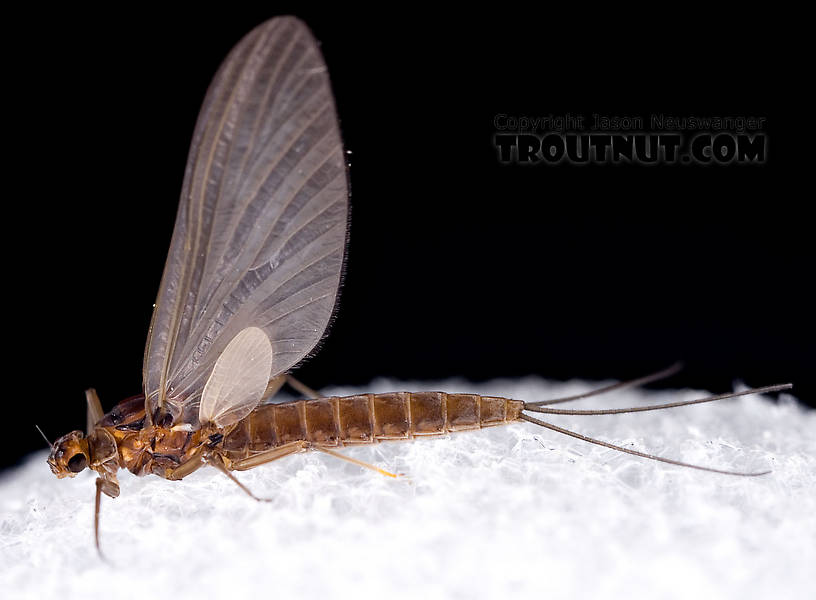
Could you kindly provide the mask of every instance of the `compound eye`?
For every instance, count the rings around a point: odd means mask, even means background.
[[[68,468],[71,472],[76,473],[81,472],[87,465],[87,459],[83,453],[77,453],[69,459],[67,464]]]

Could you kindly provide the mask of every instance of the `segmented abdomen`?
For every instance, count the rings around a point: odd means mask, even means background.
[[[524,402],[509,399],[468,394],[449,394],[441,392],[398,392],[305,400],[279,404],[268,404],[259,406],[226,436],[223,446],[233,461],[288,443],[302,440],[323,446],[338,446],[375,443],[386,440],[404,440],[419,436],[441,435],[449,432],[473,429],[503,424],[517,420]]]

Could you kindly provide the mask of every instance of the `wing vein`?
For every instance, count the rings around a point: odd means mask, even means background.
[[[269,377],[289,370],[315,347],[329,323],[338,291],[346,240],[348,185],[341,140],[330,84],[318,45],[304,24],[291,16],[269,20],[245,36],[228,55],[208,90],[193,136],[175,229],[149,333],[143,369],[147,413],[153,416],[159,407],[176,422],[198,426],[202,392],[218,360],[232,340],[263,340],[256,330],[263,330],[273,349]],[[242,415],[250,400],[220,394],[242,370],[243,352],[236,351],[223,361],[210,398],[208,413],[229,416]]]

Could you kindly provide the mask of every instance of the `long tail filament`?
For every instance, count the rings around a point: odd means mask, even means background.
[[[793,388],[791,384],[780,384],[751,389],[739,392],[716,395],[694,400],[636,407],[600,410],[570,410],[542,408],[544,406],[592,396],[618,389],[640,385],[661,379],[677,372],[682,365],[678,363],[665,370],[640,378],[607,386],[587,393],[551,400],[525,403],[523,410],[537,413],[567,415],[607,415],[651,411],[716,401],[752,394],[776,392]],[[758,476],[770,473],[770,471],[752,472],[742,472],[718,469],[692,464],[634,450],[583,435],[579,433],[554,425],[522,413],[521,419],[574,438],[636,456],[648,459],[709,472],[740,476]]]

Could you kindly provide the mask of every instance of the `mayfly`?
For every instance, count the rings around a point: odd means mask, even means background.
[[[292,16],[268,20],[245,36],[222,63],[207,93],[194,132],[173,235],[151,323],[143,363],[143,394],[122,401],[105,415],[94,390],[87,390],[87,432],[73,431],[54,442],[48,461],[57,477],[71,477],[88,467],[96,472],[95,541],[98,549],[100,496],[118,497],[117,470],[123,468],[139,476],[152,473],[170,480],[182,479],[204,465],[212,465],[252,495],[230,472],[249,469],[303,451],[320,451],[388,475],[395,475],[337,452],[344,446],[439,435],[525,420],[582,440],[641,457],[717,473],[753,475],[689,464],[628,449],[563,429],[526,414],[616,414],[707,402],[747,394],[788,389],[785,384],[683,402],[603,411],[557,410],[546,406],[657,379],[671,374],[676,368],[578,396],[535,402],[467,394],[399,392],[323,398],[287,374],[319,343],[332,316],[343,270],[348,218],[347,169],[327,71],[318,46],[307,27]],[[268,402],[286,382],[309,399],[280,403]]]

